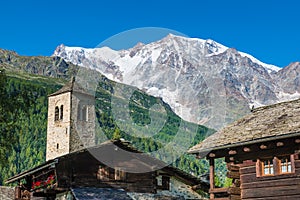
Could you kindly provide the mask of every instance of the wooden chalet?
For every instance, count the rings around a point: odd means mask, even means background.
[[[300,149],[300,99],[291,101],[258,108],[248,115],[221,130],[207,138],[199,144],[191,148],[189,152],[201,158],[207,158],[210,163],[210,199],[225,199],[270,200],[280,200],[284,199],[295,200],[300,200],[300,161],[299,157]],[[215,172],[214,162],[218,158],[225,158],[228,170],[227,176],[232,179],[232,186],[228,188],[216,188],[214,176]]]
[[[28,199],[67,199],[83,199],[88,200],[91,196],[95,199],[202,199],[202,196],[192,190],[193,186],[200,187],[203,191],[208,191],[209,184],[180,170],[170,166],[166,166],[166,164],[145,154],[136,156],[139,152],[132,148],[127,142],[118,140],[114,141],[109,141],[105,142],[100,145],[67,154],[48,161],[41,165],[12,177],[6,181],[7,184],[19,181],[19,185],[16,189],[15,194],[15,200]],[[132,156],[125,156],[119,152],[123,150],[129,152],[133,152]],[[114,167],[109,167],[105,161],[113,161]],[[142,168],[144,172],[140,173],[133,173],[138,171]]]

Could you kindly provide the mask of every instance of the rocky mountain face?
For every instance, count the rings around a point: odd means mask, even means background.
[[[283,91],[288,94],[292,95],[293,93],[296,97],[300,92],[300,62],[296,62],[292,63],[286,67],[285,67],[277,73],[275,79],[276,81],[280,86],[282,90]],[[282,96],[278,97],[281,99],[285,95],[283,92]]]
[[[6,69],[10,71],[27,72],[27,73],[46,76],[58,78],[66,78],[72,76],[79,67],[71,63],[66,62],[65,60],[59,57],[34,56],[19,56],[16,52],[7,50],[0,49],[0,67]]]
[[[173,110],[181,117],[186,120],[218,129],[249,112],[252,107],[257,107],[300,97],[300,62],[293,63],[282,69],[275,66],[263,63],[248,54],[224,46],[212,40],[206,40],[169,35],[161,40],[146,45],[141,43],[130,49],[118,51],[113,50],[108,47],[89,49],[59,45],[53,54],[54,58],[59,57],[74,64],[99,71],[110,79],[119,82],[134,86],[150,94],[161,98],[170,105]]]

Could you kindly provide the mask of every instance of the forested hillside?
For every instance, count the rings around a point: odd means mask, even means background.
[[[12,137],[8,138],[4,138],[2,133],[0,136],[0,141],[1,143],[8,139],[12,144],[12,149],[8,148],[4,150],[7,159],[0,166],[0,185],[7,178],[20,172],[43,163],[45,158],[47,119],[47,95],[57,90],[60,86],[58,83],[62,81],[54,80],[50,81],[44,78],[30,75],[30,76],[8,74],[6,90],[7,94],[11,94],[20,91],[25,91],[29,94],[34,94],[34,101],[29,106],[27,111],[20,109],[18,111],[20,115],[14,114],[19,117],[15,119],[16,123],[11,133],[9,133]],[[14,99],[10,99],[10,101],[17,101]]]

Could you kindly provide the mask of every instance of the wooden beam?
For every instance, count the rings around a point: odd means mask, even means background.
[[[236,165],[232,163],[227,163],[227,169],[230,171],[239,171],[240,167],[239,165]]]
[[[238,187],[230,187],[228,191],[229,194],[237,195],[241,195],[241,189]]]
[[[238,154],[234,156],[235,160],[235,162],[239,161],[250,160],[255,160],[258,158],[264,158],[271,157],[274,155],[283,156],[295,153],[294,146],[288,145],[287,144],[281,147],[270,148],[259,151],[252,151],[246,154],[246,153],[242,155],[240,154]]]
[[[214,190],[215,186],[215,182],[214,178],[215,172],[215,164],[214,159],[211,159],[209,160],[210,164],[210,177],[209,175],[210,181],[210,190]],[[214,199],[215,196],[214,193],[210,193],[210,199]]]
[[[276,145],[278,147],[284,146],[284,143],[282,142],[277,142]]]
[[[268,148],[266,145],[262,144],[261,146],[260,144],[260,149],[262,149],[263,150]]]
[[[239,171],[228,171],[227,173],[227,177],[230,178],[236,179],[240,179],[240,175]]]
[[[261,177],[262,175],[262,164],[260,160],[258,159],[257,158],[256,165],[256,177]]]
[[[235,150],[231,150],[227,153],[229,153],[229,155],[233,155],[237,154],[237,151]]]
[[[214,153],[210,153],[209,156],[210,158],[214,158],[216,155]]]
[[[226,187],[222,188],[215,188],[210,190],[211,193],[227,193],[229,189],[230,188],[224,188]]]
[[[252,150],[248,147],[244,147],[243,150],[245,152],[250,152]]]

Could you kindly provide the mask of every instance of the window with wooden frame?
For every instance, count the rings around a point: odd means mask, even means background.
[[[262,166],[263,170],[262,169],[263,175],[273,175],[274,173],[274,169],[273,160],[271,159],[267,159],[269,160],[265,160],[262,162]]]
[[[279,163],[280,163],[279,167],[280,165],[280,173],[284,174],[285,173],[293,173],[292,156],[290,156],[286,157],[280,158]]]
[[[285,174],[291,173],[295,173],[294,159],[294,155],[287,155],[289,156],[273,157],[275,158],[265,159],[261,159],[263,160],[258,159],[257,162],[257,168],[256,166],[257,175],[258,177],[265,176],[271,176]]]

